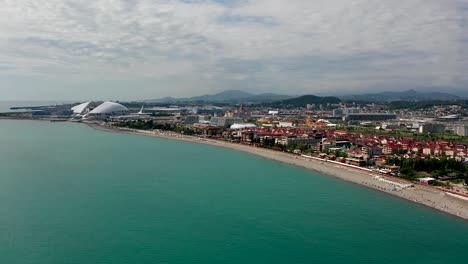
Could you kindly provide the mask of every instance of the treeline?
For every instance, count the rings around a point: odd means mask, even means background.
[[[468,185],[468,163],[463,163],[450,158],[446,158],[436,159],[435,158],[429,159],[410,159],[391,157],[387,157],[386,160],[387,164],[394,164],[400,166],[400,170],[402,177],[410,180],[414,180],[418,178],[426,176],[419,173],[424,172],[430,173],[432,177],[437,178],[445,176],[450,176],[454,179],[463,179]]]
[[[308,104],[317,104],[315,105],[322,104],[324,105],[329,104],[337,104],[341,102],[340,98],[328,96],[329,97],[323,97],[312,95],[303,95],[303,96],[277,101],[266,103],[260,105],[266,107],[283,108],[300,107],[304,107]]]
[[[160,130],[169,131],[186,134],[187,135],[192,135],[201,134],[191,128],[184,126],[173,124],[163,123],[165,124],[156,123],[152,120],[146,120],[148,121],[140,120],[136,120],[134,121],[123,121],[115,123],[114,125],[118,127],[125,127],[134,129],[145,130],[157,129]]]

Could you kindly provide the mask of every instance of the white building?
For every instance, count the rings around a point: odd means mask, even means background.
[[[232,125],[231,124],[230,129],[237,130],[239,130],[249,128],[254,128],[258,127],[254,124],[249,123],[245,123],[239,124],[240,123],[236,123]]]
[[[104,119],[108,118],[112,116],[120,116],[127,115],[129,112],[128,108],[118,103],[107,101],[98,106],[91,111],[83,117],[90,119]]]
[[[292,122],[288,122],[280,121],[278,125],[278,127],[287,127],[285,128],[290,127],[295,127],[295,126]]]
[[[460,126],[456,126],[454,130],[455,134],[458,134],[456,135],[467,137],[468,135],[468,125],[458,125]]]
[[[425,134],[430,133],[441,133],[445,132],[446,127],[442,124],[437,124],[428,123],[421,125],[419,128],[419,133]]]
[[[243,123],[243,119],[239,117],[213,117],[210,122],[210,124],[219,126],[228,127],[229,127],[234,124],[239,123]]]
[[[422,183],[429,184],[437,180],[434,178],[428,177],[424,177],[426,178],[418,178],[417,180]]]

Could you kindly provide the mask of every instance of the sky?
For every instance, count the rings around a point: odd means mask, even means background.
[[[158,98],[166,96],[185,97],[236,89],[257,93],[336,95],[398,90],[441,91],[468,95],[468,0],[230,0],[46,0],[0,0],[0,100],[82,100],[91,99],[128,100]]]

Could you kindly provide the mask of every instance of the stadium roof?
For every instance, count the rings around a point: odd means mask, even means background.
[[[103,103],[91,111],[89,114],[107,114],[123,112],[127,112],[129,111],[128,108],[118,103],[108,101]]]
[[[83,113],[88,107],[91,103],[92,102],[84,102],[86,103],[82,103],[71,108],[71,110],[72,110],[74,114],[83,114]]]

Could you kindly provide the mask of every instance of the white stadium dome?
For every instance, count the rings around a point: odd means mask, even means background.
[[[79,115],[83,114],[86,109],[88,108],[91,103],[92,102],[86,102],[81,104],[80,104],[73,107],[70,109],[72,110],[74,114],[78,114]]]
[[[238,129],[253,128],[257,127],[256,125],[249,123],[245,123],[247,124],[234,124],[230,126],[230,129],[236,129],[234,130]]]
[[[118,103],[107,101],[98,106],[89,113],[91,115],[102,115],[109,114],[107,115],[116,114],[120,114],[125,113],[129,111],[128,108]]]

